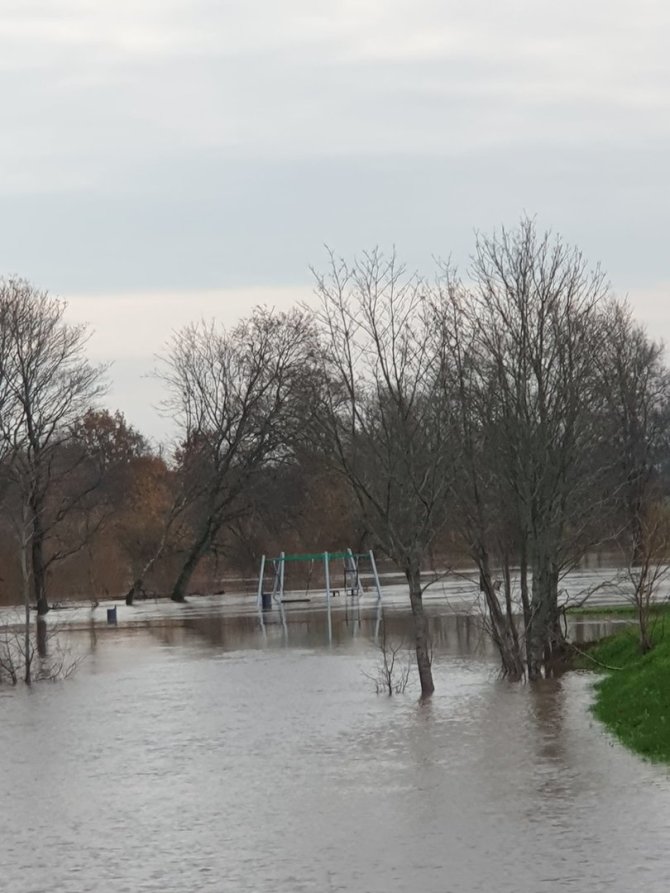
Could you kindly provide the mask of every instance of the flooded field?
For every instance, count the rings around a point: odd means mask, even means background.
[[[135,609],[119,608],[120,626],[106,628],[103,608],[76,611],[72,630],[63,634],[76,653],[87,654],[73,678],[63,682],[0,689],[0,781],[4,806],[0,819],[2,889],[16,893],[229,891],[233,893],[294,893],[300,891],[467,893],[551,893],[563,891],[666,893],[670,876],[670,778],[666,769],[645,764],[611,740],[589,713],[592,676],[575,673],[537,685],[510,685],[497,679],[495,659],[482,636],[476,618],[439,606],[431,607],[437,692],[430,705],[418,705],[416,688],[394,698],[376,696],[369,678],[379,658],[373,642],[376,610],[334,608],[330,625],[324,608],[288,605],[284,623],[275,609],[263,620],[235,600],[202,599],[185,606],[146,603]],[[411,627],[401,607],[387,612],[387,630],[398,639]],[[574,630],[577,639],[606,631],[581,622]]]

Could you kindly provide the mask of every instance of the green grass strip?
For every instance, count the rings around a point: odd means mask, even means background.
[[[590,607],[588,603],[580,607],[570,607],[566,609],[566,615],[571,616],[604,617],[625,617],[635,618],[637,615],[637,610],[633,605],[629,604],[600,605],[594,604]],[[664,602],[657,605],[652,605],[650,609],[650,613],[656,616],[664,614],[670,614],[670,609],[667,603]]]
[[[643,656],[640,652],[637,626],[630,627],[604,640],[589,651],[594,669],[607,667],[606,674],[596,685],[596,699],[593,709],[594,713],[627,747],[650,760],[670,763],[670,618],[661,615],[655,625],[653,650]]]

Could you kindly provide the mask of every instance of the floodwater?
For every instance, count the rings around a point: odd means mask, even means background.
[[[283,624],[276,610],[267,614],[262,628],[254,612],[239,613],[205,601],[199,605],[120,609],[120,627],[104,627],[101,610],[78,619],[79,628],[64,635],[77,651],[88,654],[74,676],[64,682],[0,689],[0,791],[0,888],[9,893],[141,893],[346,891],[350,893],[490,893],[629,892],[666,893],[670,884],[670,777],[667,769],[642,762],[610,738],[589,713],[593,676],[575,673],[536,685],[513,685],[497,680],[495,661],[479,631],[476,618],[433,610],[435,693],[432,703],[419,705],[416,687],[394,698],[375,695],[371,680],[379,655],[373,644],[375,611],[333,610],[329,635],[326,611],[289,605]],[[403,610],[388,611],[387,630],[394,642],[410,627]],[[581,623],[578,635],[583,639],[595,631]]]

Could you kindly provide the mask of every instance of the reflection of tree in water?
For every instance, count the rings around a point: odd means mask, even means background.
[[[377,604],[358,604],[342,600],[332,609],[332,639],[329,638],[328,615],[326,610],[285,607],[285,626],[278,608],[263,613],[263,627],[257,613],[235,614],[222,613],[163,619],[147,627],[162,643],[170,645],[187,644],[195,639],[213,647],[233,650],[241,648],[260,648],[276,644],[312,648],[343,645],[355,639],[374,641],[378,626]],[[430,614],[429,621],[434,652],[465,655],[490,653],[490,645],[483,634],[479,617],[472,615],[446,614]],[[410,646],[413,640],[412,616],[409,610],[386,609],[382,612],[387,632],[395,641],[405,640]]]
[[[563,730],[565,706],[565,695],[561,678],[539,680],[529,686],[530,706],[531,714],[535,727],[533,738],[536,744],[537,759],[544,761],[563,761],[565,754],[563,736]]]
[[[567,696],[562,678],[541,679],[528,685],[530,723],[529,736],[534,746],[533,777],[536,782],[538,791],[551,810],[551,800],[561,800],[574,795],[573,784],[573,774],[570,770],[565,724]]]
[[[610,635],[615,631],[616,627],[611,621],[599,619],[590,619],[586,620],[578,620],[570,622],[568,628],[568,639],[577,645],[592,642]]]
[[[349,598],[345,596],[345,608],[344,612],[345,616],[345,625],[352,630],[353,635],[360,631],[362,623],[362,615],[360,598]]]
[[[97,649],[98,641],[98,637],[96,623],[92,614],[89,621],[89,649],[90,653],[94,653]]]
[[[484,632],[480,617],[472,614],[455,614],[431,615],[430,620],[430,627],[434,650],[467,656],[492,654],[493,650],[490,641]]]
[[[512,810],[516,803],[525,821],[532,824],[539,819],[550,820],[563,809],[565,800],[576,796],[576,780],[579,776],[579,763],[570,764],[571,757],[566,722],[568,696],[562,678],[538,680],[524,685],[499,680],[483,688],[483,698],[476,715],[476,741],[482,752],[482,777],[488,798],[494,807],[507,803]]]
[[[36,622],[36,635],[37,653],[40,658],[46,658],[48,655],[48,635],[47,624],[43,617],[38,616]]]

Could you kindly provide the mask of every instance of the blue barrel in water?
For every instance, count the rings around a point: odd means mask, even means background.
[[[108,625],[117,625],[117,607],[115,606],[107,609],[107,621]]]

